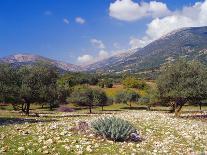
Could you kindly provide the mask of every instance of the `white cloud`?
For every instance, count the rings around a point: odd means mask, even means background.
[[[81,56],[80,56],[77,58],[78,62],[78,63],[83,64],[88,64],[93,62],[94,60],[93,56],[86,54]]]
[[[80,24],[84,24],[85,23],[85,19],[84,19],[81,17],[76,17],[75,21]]]
[[[182,10],[180,10],[170,13],[172,14],[162,18],[156,18],[151,21],[147,26],[147,28],[145,36],[139,39],[137,37],[136,40],[134,41],[134,45],[136,42],[138,46],[141,47],[144,45],[146,45],[154,40],[155,40],[164,35],[174,30],[186,27],[191,27],[206,26],[207,24],[207,0],[203,1],[205,2],[198,2],[193,5],[194,6],[183,7]],[[131,39],[130,41],[131,43],[132,45]],[[139,43],[143,43],[143,45],[141,44]]]
[[[101,60],[106,58],[109,57],[109,53],[107,51],[103,50],[99,51],[99,53],[97,59],[97,60]]]
[[[106,48],[105,47],[104,43],[100,40],[98,40],[94,38],[95,39],[92,39],[90,40],[91,44],[97,48],[102,49]]]
[[[131,37],[129,43],[129,44],[132,49],[136,48],[140,48],[145,46],[145,45],[149,43],[149,42],[148,38],[144,38],[144,37],[141,39],[139,39],[135,37]]]
[[[66,18],[64,18],[63,21],[65,24],[69,24],[69,20]]]
[[[79,64],[86,65],[99,61],[105,59],[109,57],[110,55],[107,51],[103,50],[100,50],[96,56],[89,55],[87,54],[80,56],[79,56],[77,60]]]
[[[145,2],[137,3],[132,0],[116,0],[115,2],[110,4],[109,10],[109,14],[110,16],[119,20],[128,21],[135,21],[141,19],[145,17],[151,17],[155,18],[158,17],[162,17],[168,15],[170,12],[166,4],[161,2],[152,1],[148,3]]]

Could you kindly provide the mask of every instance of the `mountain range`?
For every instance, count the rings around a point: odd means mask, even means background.
[[[38,55],[28,54],[14,54],[16,55],[11,55],[7,57],[2,58],[1,57],[0,62],[12,64],[12,65],[17,66],[30,65],[34,64],[38,62],[45,62],[53,65],[59,69],[63,71],[70,71],[75,72],[82,71],[83,69],[83,68],[77,65],[67,63],[60,61],[55,60],[43,57]]]
[[[52,64],[58,68],[65,71],[72,71],[76,72],[81,71],[97,72],[104,73],[121,73],[125,72],[134,73],[152,71],[157,69],[164,64],[170,62],[174,61],[179,58],[186,58],[190,60],[194,60],[195,59],[207,64],[207,26],[203,27],[196,27],[184,28],[176,30],[152,42],[146,46],[142,48],[132,49],[120,54],[117,54],[108,58],[94,63],[86,66],[80,66],[67,63],[60,61],[54,60],[40,56],[36,55],[26,54],[19,54],[13,55],[6,57],[0,59],[0,63],[1,62],[9,63],[17,66],[22,65],[34,64],[39,61],[47,62]]]
[[[140,49],[134,49],[132,52],[130,51],[122,57],[114,56],[104,60],[95,63],[90,65],[87,69],[91,71],[102,72],[106,73],[107,72],[114,72],[118,73],[123,72],[133,72],[131,73],[153,70],[158,68],[162,65],[169,62],[174,61],[179,58],[186,58],[190,60],[195,59],[207,64],[207,26],[205,27],[199,27],[183,28],[172,32],[152,42],[146,46]]]

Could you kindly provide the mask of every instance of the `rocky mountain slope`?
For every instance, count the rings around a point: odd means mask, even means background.
[[[130,53],[130,51],[122,57],[118,57],[114,56],[104,60],[91,65],[86,67],[88,70],[100,72],[137,72],[149,70],[153,70],[170,61],[173,61],[179,58],[196,59],[206,64],[207,64],[207,26],[205,27],[201,27],[183,28],[172,32],[154,41],[143,48],[139,49],[135,49],[135,52]]]
[[[0,62],[8,63],[13,65],[15,66],[30,65],[39,62],[45,62],[49,63],[53,65],[61,70],[66,71],[72,71],[77,72],[75,71],[80,71],[83,69],[79,66],[67,63],[64,62],[51,59],[36,55],[30,54],[16,54],[14,55],[13,55],[6,57],[0,59]]]

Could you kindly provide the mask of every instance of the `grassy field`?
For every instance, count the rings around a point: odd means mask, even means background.
[[[105,107],[103,112],[100,107],[93,107],[92,114],[88,114],[88,109],[86,108],[79,107],[73,104],[64,105],[73,109],[76,111],[67,113],[59,112],[55,108],[53,111],[49,111],[47,106],[42,107],[36,104],[31,104],[31,116],[26,116],[19,112],[13,110],[12,105],[4,106],[0,106],[0,154],[17,155],[27,154],[38,155],[44,154],[59,155],[72,154],[70,155],[85,154],[93,154],[98,155],[103,154],[107,155],[116,154],[170,154],[174,155],[178,154],[207,154],[207,106],[203,106],[201,112],[199,106],[184,106],[182,109],[182,116],[176,119],[173,114],[169,113],[170,107],[160,107],[162,106],[151,107],[151,111],[148,111],[146,106],[133,103],[131,108],[126,104],[113,104]],[[101,137],[97,137],[90,128],[88,132],[82,132],[76,129],[74,130],[78,122],[83,121],[89,124],[94,120],[100,117],[108,117],[111,116],[115,116],[127,120],[135,126],[142,138],[141,142],[134,143],[130,142],[115,142],[107,140]],[[116,85],[112,88],[104,88],[104,90],[109,97],[114,97],[116,93],[124,89],[122,85]],[[135,90],[142,96],[146,95],[146,90]],[[154,83],[150,81],[149,85],[155,87]],[[34,113],[38,113],[39,117],[34,116]]]
[[[115,104],[106,107],[104,112],[100,111],[100,108],[93,109],[94,114],[87,114],[88,110],[86,109],[77,110],[71,113],[63,113],[55,111],[49,111],[46,109],[41,109],[36,105],[32,106],[32,112],[36,112],[40,113],[40,117],[26,117],[20,113],[9,110],[0,110],[0,154],[7,154],[11,155],[16,154],[53,154],[100,154],[177,154],[187,154],[196,153],[198,154],[207,151],[207,122],[205,118],[196,118],[198,119],[187,117],[192,115],[192,113],[183,114],[181,118],[176,118],[171,114],[165,111],[169,107],[156,107],[152,110],[160,110],[158,111],[134,110],[129,110],[127,105],[121,104]],[[90,122],[100,117],[113,116],[111,115],[130,121],[137,129],[144,141],[138,143],[124,142],[124,143],[109,141],[99,137],[96,137],[93,133],[87,134],[71,129],[75,127],[78,121],[85,121],[90,124]],[[193,109],[199,114],[206,115],[207,107],[203,107],[203,111],[199,113],[199,107],[191,107],[187,106],[182,111],[187,112]],[[134,105],[134,109],[142,109],[138,106]]]

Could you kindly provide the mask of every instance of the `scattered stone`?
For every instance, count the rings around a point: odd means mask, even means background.
[[[24,151],[26,149],[24,147],[20,147],[19,146],[18,151]]]
[[[49,139],[45,141],[44,144],[47,145],[51,145],[53,142],[53,140],[51,139]]]

